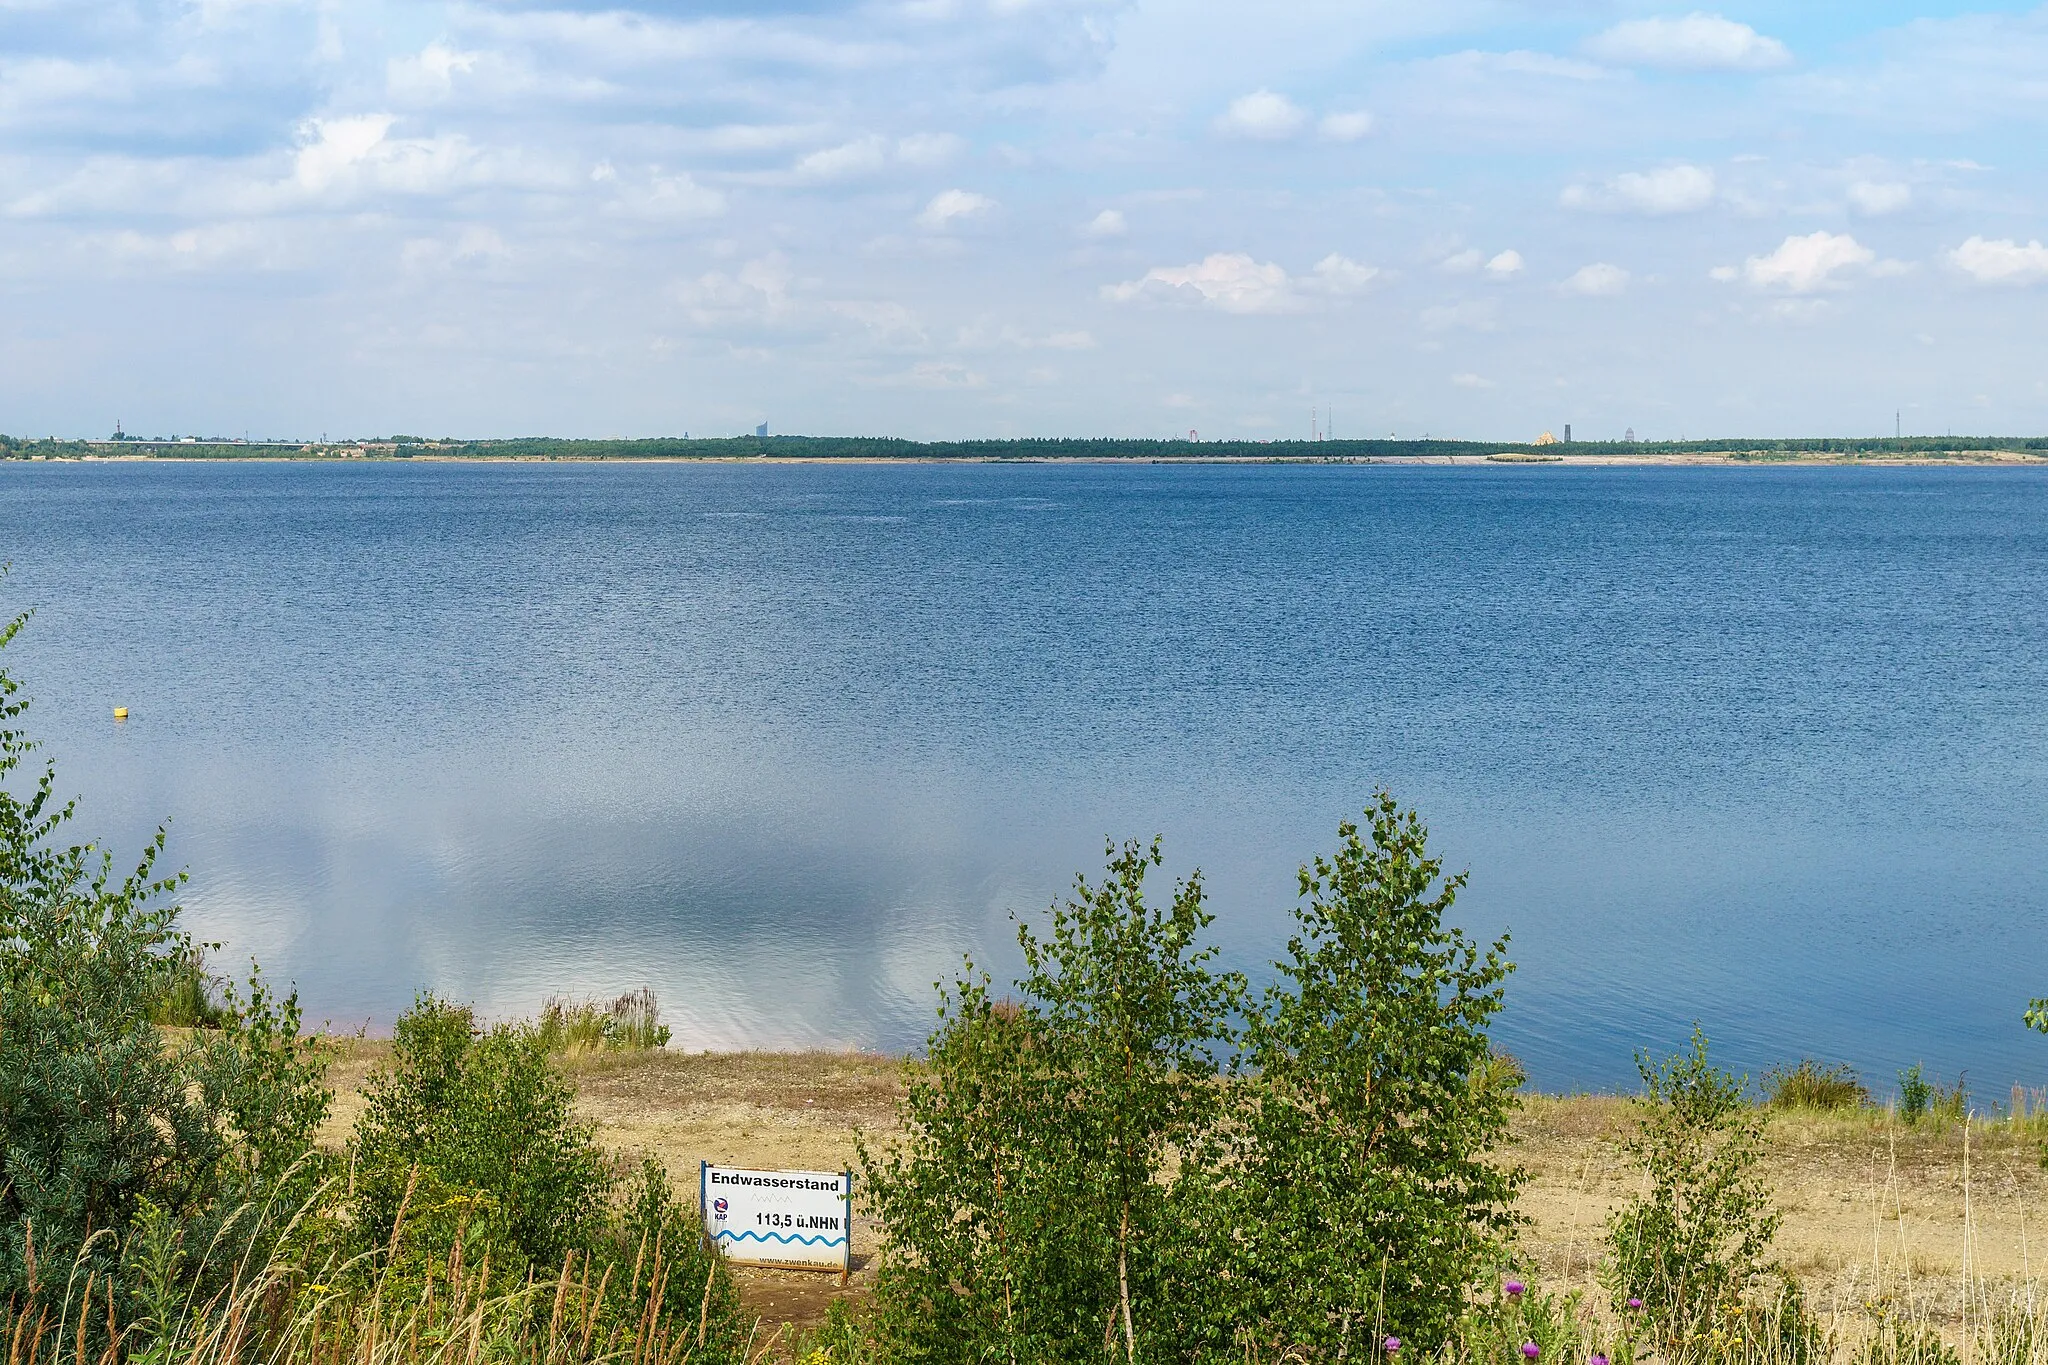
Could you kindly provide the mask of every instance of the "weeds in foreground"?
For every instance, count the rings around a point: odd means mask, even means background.
[[[731,1307],[731,1286],[721,1261],[701,1254],[677,1258],[659,1235],[643,1236],[630,1260],[571,1251],[553,1276],[507,1276],[487,1248],[473,1261],[458,1238],[440,1259],[424,1260],[401,1224],[386,1247],[353,1254],[317,1253],[317,1224],[337,1207],[323,1186],[282,1229],[270,1227],[270,1212],[245,1205],[225,1222],[239,1237],[218,1236],[194,1258],[182,1244],[182,1232],[162,1210],[145,1209],[120,1256],[120,1275],[99,1272],[87,1248],[75,1259],[61,1295],[50,1291],[0,1306],[0,1336],[10,1365],[485,1365],[707,1365],[746,1360]],[[204,1298],[192,1285],[220,1284]],[[677,1280],[701,1272],[703,1284]]]

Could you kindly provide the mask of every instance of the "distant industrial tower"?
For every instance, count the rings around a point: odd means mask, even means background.
[[[1632,426],[1625,431],[1624,441],[1631,444],[1635,443],[1636,438]]]
[[[1571,425],[1567,423],[1563,428],[1563,443],[1569,444],[1572,440],[1572,430]]]

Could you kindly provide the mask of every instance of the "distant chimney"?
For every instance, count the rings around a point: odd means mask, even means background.
[[[1572,439],[1572,429],[1570,424],[1565,424],[1563,429],[1564,433],[1563,438],[1563,442],[1567,444],[1571,443]]]

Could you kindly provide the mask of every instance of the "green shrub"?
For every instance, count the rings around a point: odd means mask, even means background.
[[[1190,1322],[1196,1287],[1180,1271],[1206,1230],[1187,1201],[1199,1154],[1221,1107],[1216,1058],[1242,982],[1212,973],[1198,938],[1211,922],[1198,876],[1179,886],[1169,907],[1148,905],[1142,883],[1161,855],[1132,843],[1110,851],[1107,877],[1054,908],[1048,938],[1019,926],[1026,972],[1017,1006],[999,1005],[971,970],[944,998],[926,1069],[908,1071],[901,1143],[883,1157],[862,1150],[864,1185],[889,1239],[877,1290],[878,1326],[895,1360],[910,1361],[1099,1361],[1106,1351],[1161,1360],[1184,1358],[1186,1340],[1213,1317],[1214,1285],[1202,1284],[1212,1309]]]
[[[925,1067],[908,1069],[899,1143],[881,1156],[862,1149],[863,1185],[887,1237],[874,1324],[892,1359],[908,1362],[1149,1360],[1167,1362],[1370,1353],[1387,1332],[1432,1351],[1452,1336],[1475,1272],[1498,1256],[1518,1175],[1494,1162],[1521,1075],[1485,1038],[1509,968],[1501,942],[1485,950],[1442,922],[1462,879],[1444,879],[1419,821],[1382,794],[1365,833],[1346,823],[1337,854],[1302,871],[1298,932],[1274,990],[1247,1013],[1242,979],[1211,970],[1200,876],[1179,885],[1169,908],[1148,904],[1142,885],[1159,847],[1110,849],[1108,876],[1054,909],[1047,938],[1019,929],[1026,973],[1011,1004],[971,970],[945,992]]]
[[[1485,1026],[1502,1005],[1506,940],[1484,949],[1444,921],[1465,878],[1444,876],[1420,820],[1382,792],[1365,836],[1347,821],[1337,854],[1301,871],[1296,933],[1276,983],[1250,1021],[1246,1061],[1254,1082],[1243,1087],[1232,1173],[1237,1200],[1233,1240],[1242,1250],[1232,1278],[1259,1289],[1253,1312],[1281,1341],[1335,1356],[1365,1333],[1393,1334],[1420,1351],[1433,1350],[1450,1336],[1478,1272],[1498,1259],[1520,1173],[1490,1156],[1505,1142],[1520,1071],[1490,1050]]]
[[[1899,1115],[1909,1124],[1915,1124],[1928,1113],[1935,1089],[1925,1077],[1921,1063],[1916,1064],[1898,1073],[1899,1087]]]
[[[365,1082],[365,1109],[356,1126],[351,1151],[360,1234],[373,1246],[391,1241],[403,1208],[414,1220],[415,1233],[443,1255],[452,1240],[473,1239],[488,1246],[507,1273],[550,1272],[571,1250],[590,1246],[601,1227],[613,1188],[613,1174],[589,1127],[573,1118],[573,1090],[555,1067],[536,1030],[520,1025],[479,1028],[471,1010],[428,994],[421,995],[396,1024],[390,1060]]]
[[[1657,1347],[1669,1361],[1695,1361],[1712,1354],[1714,1344],[1741,1330],[1745,1294],[1767,1267],[1764,1259],[1779,1219],[1759,1166],[1765,1112],[1744,1103],[1745,1082],[1711,1065],[1705,1037],[1696,1026],[1689,1051],[1658,1064],[1639,1053],[1637,1062],[1645,1087],[1638,1127],[1626,1146],[1650,1184],[1610,1218],[1603,1277],[1618,1306],[1639,1299]]]
[[[247,1005],[234,998],[216,1016],[225,1028],[209,1036],[172,1042],[154,1025],[165,1000],[193,978],[198,949],[178,927],[179,908],[169,898],[183,877],[156,875],[164,838],[161,829],[125,878],[94,846],[61,843],[74,808],[54,801],[55,770],[46,764],[26,793],[12,786],[35,747],[19,722],[26,708],[15,680],[0,668],[0,1135],[0,1294],[31,1310],[71,1282],[108,1274],[131,1224],[144,1210],[206,1236],[226,1209],[264,1194],[303,1152],[328,1103],[319,1067],[299,1037],[296,997],[277,998],[254,977]],[[20,617],[0,629],[0,648],[13,641],[25,621]]]
[[[836,1299],[828,1305],[825,1319],[816,1327],[793,1334],[788,1356],[793,1365],[884,1365],[885,1357],[869,1322],[857,1314],[844,1299]]]
[[[1764,1082],[1768,1102],[1773,1108],[1824,1111],[1858,1108],[1869,1103],[1870,1095],[1853,1068],[1846,1064],[1825,1065],[1811,1059],[1803,1059],[1794,1066],[1768,1073]]]
[[[1551,1295],[1515,1275],[1503,1272],[1494,1276],[1489,1289],[1473,1295],[1437,1359],[1488,1365],[1526,1365],[1525,1346],[1535,1345],[1541,1365],[1580,1365],[1601,1349],[1578,1291]],[[1628,1365],[1633,1356],[1625,1343],[1621,1349],[1606,1352],[1612,1360]],[[1409,1339],[1402,1338],[1404,1354]]]

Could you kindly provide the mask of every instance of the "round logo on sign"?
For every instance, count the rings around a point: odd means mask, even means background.
[[[716,1218],[722,1220],[727,1217],[729,1207],[726,1198],[720,1197],[713,1200],[713,1207]]]

